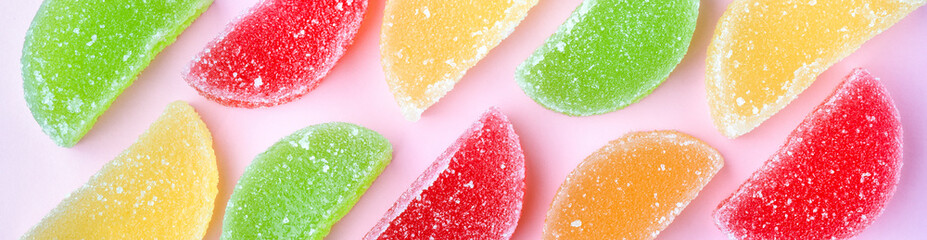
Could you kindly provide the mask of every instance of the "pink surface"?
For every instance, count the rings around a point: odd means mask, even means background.
[[[589,154],[607,142],[633,130],[677,129],[701,138],[719,150],[726,159],[726,167],[658,238],[665,239],[724,239],[724,235],[713,225],[710,213],[779,147],[787,136],[810,111],[824,99],[853,67],[864,67],[883,80],[901,112],[905,135],[904,168],[896,196],[890,201],[885,212],[858,239],[923,239],[927,206],[927,136],[927,98],[922,93],[927,87],[927,8],[921,8],[820,76],[818,81],[788,107],[754,131],[733,141],[725,138],[711,126],[703,83],[705,51],[717,20],[730,0],[702,1],[700,20],[688,55],[666,82],[642,101],[623,110],[599,116],[578,118],[564,116],[540,107],[523,94],[513,80],[514,68],[548,37],[581,0],[542,0],[515,32],[466,75],[456,88],[415,123],[404,121],[387,88],[379,63],[378,38],[384,0],[373,0],[355,43],[318,88],[300,100],[272,108],[251,110],[225,107],[202,98],[179,77],[190,60],[234,18],[258,0],[219,0],[153,62],[99,120],[96,126],[73,148],[60,148],[44,135],[29,113],[23,98],[19,59],[25,32],[41,1],[37,0],[11,1],[0,1],[0,109],[0,239],[17,239],[67,195],[134,141],[172,100],[188,100],[199,112],[213,133],[220,172],[219,196],[207,239],[218,239],[225,206],[238,177],[254,157],[282,137],[311,124],[333,121],[350,121],[383,133],[395,147],[394,160],[350,213],[334,227],[329,239],[359,239],[371,228],[418,175],[488,107],[497,105],[510,118],[521,138],[526,157],[528,187],[522,218],[513,239],[539,239],[546,210],[564,177]]]

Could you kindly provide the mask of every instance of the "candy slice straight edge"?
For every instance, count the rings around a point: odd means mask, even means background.
[[[722,134],[730,138],[735,138],[751,131],[783,108],[814,82],[816,77],[838,61],[852,53],[868,40],[891,26],[919,7],[925,4],[927,0],[901,0],[779,1],[755,0],[736,0],[729,5],[719,22],[707,53],[706,80],[707,97],[714,124]]]
[[[162,50],[167,46],[211,4],[212,0],[184,0],[162,1],[122,0],[114,1],[92,0],[45,0],[39,9],[26,35],[21,59],[24,91],[26,102],[34,117],[44,132],[59,146],[70,147],[76,144],[92,127],[98,118],[149,63]]]
[[[218,175],[211,134],[193,108],[180,100],[169,105],[159,119],[131,146],[107,164],[85,184],[70,194],[40,222],[22,237],[22,239],[203,239],[213,212],[218,182]]]

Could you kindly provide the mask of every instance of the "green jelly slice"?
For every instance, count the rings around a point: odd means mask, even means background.
[[[546,42],[517,68],[516,81],[527,95],[546,108],[571,116],[586,116],[606,113],[618,110],[640,100],[666,79],[686,53],[695,29],[699,5],[699,0],[657,0],[641,1],[619,0],[585,0]]]
[[[221,239],[321,239],[327,235],[332,225],[347,213],[392,159],[392,147],[388,140],[376,132],[363,127],[347,123],[329,123],[310,126],[284,138],[256,157],[241,177],[227,205]]]
[[[38,11],[26,35],[22,58],[23,85],[26,102],[36,120],[42,128],[58,145],[68,147],[75,145],[95,123],[97,119],[162,49],[168,45],[198,16],[211,4],[211,0],[45,0]]]

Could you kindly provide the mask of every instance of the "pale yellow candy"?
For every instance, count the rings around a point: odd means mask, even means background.
[[[715,125],[724,135],[733,138],[749,132],[783,108],[809,86],[817,76],[835,63],[853,52],[869,39],[891,26],[926,2],[924,0],[735,0],[721,18],[708,51],[706,78],[707,95]]]
[[[472,67],[511,33],[538,0],[389,0],[385,8],[380,44],[381,58],[388,84],[405,117],[413,121],[418,120],[422,112],[435,103],[455,86],[468,69]]]
[[[211,134],[191,106],[179,101],[169,105],[161,117],[129,148],[106,165],[84,185],[69,195],[39,223],[21,238],[25,239],[202,239],[210,221],[217,192],[218,176]]]

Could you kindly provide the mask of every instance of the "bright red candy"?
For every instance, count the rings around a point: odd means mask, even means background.
[[[347,46],[351,44],[360,25],[367,7],[367,0],[328,0],[324,1],[290,0],[264,0],[227,28],[226,32],[211,43],[194,60],[184,76],[185,80],[205,97],[227,106],[242,107],[266,107],[286,103],[304,95],[314,89],[344,53]]]
[[[494,108],[483,114],[480,120],[474,124],[423,173],[401,197],[374,228],[366,235],[365,239],[445,239],[508,239],[514,231],[520,215],[525,189],[525,181],[524,156],[518,138],[506,116]]]
[[[715,214],[716,224],[733,239],[846,239],[855,236],[872,223],[892,196],[898,182],[902,163],[902,127],[898,113],[887,91],[880,82],[863,69],[857,69],[847,78],[830,98],[821,105],[798,126],[777,153],[730,197],[721,203]]]

